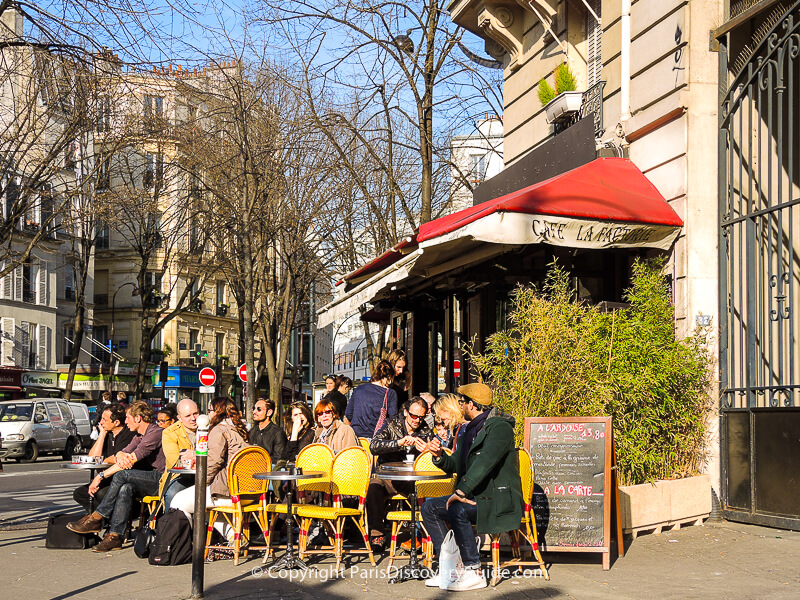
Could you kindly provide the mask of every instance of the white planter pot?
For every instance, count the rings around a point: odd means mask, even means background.
[[[681,525],[697,524],[702,525],[703,520],[708,517],[711,511],[711,489],[710,478],[707,474],[683,479],[665,480],[633,486],[620,486],[619,491],[621,516],[623,532],[632,534],[634,539],[640,531],[653,530],[657,535],[664,529],[679,529]]]
[[[557,96],[544,107],[547,122],[552,123],[567,118],[580,110],[582,104],[583,92],[571,91],[565,92]]]

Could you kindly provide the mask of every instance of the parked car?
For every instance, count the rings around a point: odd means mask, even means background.
[[[22,400],[0,402],[0,433],[3,439],[3,447],[0,451],[0,458],[14,458],[20,462],[31,463],[36,461],[40,453],[59,453],[66,460],[81,449],[82,443],[71,411],[67,403],[63,400],[47,398],[34,398]]]
[[[91,448],[93,442],[91,438],[92,426],[92,418],[86,405],[78,402],[69,402],[68,404],[74,418],[78,434],[81,442],[82,450],[87,451]]]

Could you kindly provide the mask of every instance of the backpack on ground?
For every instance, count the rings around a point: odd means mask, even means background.
[[[192,558],[192,530],[188,519],[182,511],[175,509],[171,509],[157,520],[154,539],[150,548],[148,562],[152,565],[179,565],[191,562]]]
[[[47,549],[85,549],[95,545],[99,541],[97,536],[93,534],[85,535],[76,533],[66,528],[66,525],[70,522],[77,520],[76,515],[58,514],[49,518],[47,528],[45,545]]]

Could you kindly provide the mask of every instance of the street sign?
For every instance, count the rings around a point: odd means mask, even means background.
[[[454,377],[460,377],[461,373],[461,361],[456,359],[453,363],[453,373]]]
[[[215,392],[215,388],[212,384],[212,386],[200,386],[198,391],[202,394],[214,394]]]
[[[206,367],[201,370],[199,374],[199,380],[203,386],[212,387],[216,381],[216,374],[214,370],[210,368]],[[200,392],[203,393],[212,393],[210,392]]]
[[[242,382],[246,382],[247,380],[247,364],[243,364],[237,369],[237,373],[239,377]]]

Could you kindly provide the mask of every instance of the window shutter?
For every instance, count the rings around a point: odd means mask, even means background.
[[[30,368],[29,362],[30,352],[30,324],[22,320],[21,325],[15,328],[14,353],[15,364],[20,367],[25,368]]]
[[[21,264],[14,269],[13,274],[13,300],[18,301],[22,301],[23,295],[23,268]]]
[[[3,317],[0,321],[0,366],[13,366],[15,363],[14,359],[15,335],[15,318]]]
[[[38,305],[49,305],[49,289],[48,261],[38,260],[38,276],[36,300]]]
[[[602,25],[598,23],[590,11],[586,10],[586,25],[588,52],[587,71],[587,89],[601,81],[602,73],[602,58],[601,54],[602,46]],[[592,9],[599,17],[601,14],[601,0],[589,0]]]
[[[39,324],[37,327],[37,331],[38,345],[36,359],[36,368],[39,369],[46,370],[49,365],[49,353],[51,338],[51,329],[45,325]]]
[[[13,275],[13,270],[0,279],[0,299],[10,300],[12,299]],[[5,268],[6,261],[2,261],[4,262],[0,262],[0,267]]]

